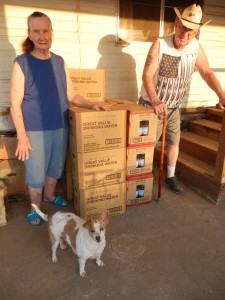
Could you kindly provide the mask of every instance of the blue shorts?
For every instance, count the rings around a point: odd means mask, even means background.
[[[68,129],[59,128],[59,129],[46,131],[28,131],[27,133],[31,146],[33,150],[29,151],[29,159],[24,161],[26,170],[26,181],[29,186],[33,188],[37,188],[44,187],[45,183],[46,176],[56,179],[59,179],[62,175],[64,168],[65,161],[67,152],[68,138]]]

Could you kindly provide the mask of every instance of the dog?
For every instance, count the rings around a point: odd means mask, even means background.
[[[57,263],[58,261],[56,253],[59,244],[61,249],[66,249],[65,240],[70,247],[71,247],[73,252],[78,256],[79,262],[79,270],[80,276],[88,278],[87,274],[85,270],[85,264],[88,259],[95,259],[98,266],[103,266],[105,265],[101,258],[102,253],[106,245],[105,232],[106,227],[109,222],[109,215],[108,211],[103,212],[98,219],[89,219],[86,221],[81,218],[73,213],[68,212],[68,213],[59,211],[51,216],[45,214],[34,204],[32,204],[35,210],[44,220],[48,222],[48,228],[49,236],[52,248],[52,262]]]

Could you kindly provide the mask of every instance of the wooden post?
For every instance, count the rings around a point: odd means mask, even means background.
[[[223,115],[221,125],[221,131],[220,135],[218,148],[216,162],[215,170],[214,175],[214,179],[219,183],[225,183],[225,114],[223,111]]]
[[[163,171],[164,154],[165,146],[166,127],[167,123],[167,116],[168,115],[164,114],[163,127],[162,132],[161,145],[160,162],[159,171],[159,175],[158,192],[158,198],[157,200],[159,201],[161,197],[161,189],[162,185]]]
[[[6,188],[4,183],[3,180],[0,179],[0,226],[3,226],[7,224],[6,215],[4,200],[4,197]]]

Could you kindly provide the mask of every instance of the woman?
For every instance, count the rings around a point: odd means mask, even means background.
[[[31,204],[35,204],[40,208],[43,193],[43,200],[50,202],[58,206],[66,206],[67,202],[63,197],[55,195],[55,188],[58,180],[62,175],[65,161],[68,138],[68,113],[69,101],[83,107],[99,110],[108,110],[108,106],[92,104],[79,95],[76,95],[66,66],[62,57],[50,52],[53,34],[52,26],[50,18],[42,12],[34,12],[28,18],[28,36],[22,45],[23,49],[23,54],[16,57],[13,67],[11,79],[11,90],[10,97],[12,117],[16,128],[18,142],[16,152],[18,159],[24,161],[26,170],[26,180],[28,185]],[[40,225],[43,220],[39,217],[32,207],[27,217],[29,224],[36,226]]]

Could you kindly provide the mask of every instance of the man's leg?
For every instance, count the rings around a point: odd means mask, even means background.
[[[174,177],[175,175],[175,171],[177,159],[178,158],[179,148],[177,145],[169,145],[168,143],[167,148],[167,178]]]
[[[175,173],[176,166],[179,152],[180,132],[180,112],[178,108],[170,110],[169,110],[168,114],[167,125],[167,133],[166,137],[167,143],[167,177],[165,181],[165,183],[173,192],[178,193],[182,191],[183,189],[179,184],[179,183],[176,178]]]
[[[169,145],[168,143],[167,148],[167,177],[165,181],[165,183],[173,192],[178,193],[182,191],[183,189],[179,184],[175,176],[175,171],[178,155],[179,151],[179,147],[176,145]]]

